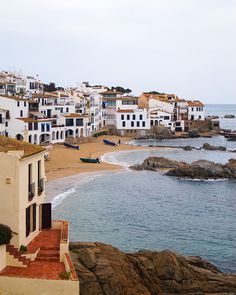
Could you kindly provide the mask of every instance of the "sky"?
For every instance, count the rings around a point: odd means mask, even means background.
[[[73,86],[82,81],[88,81],[92,84],[101,84],[109,86],[115,86],[119,85],[133,90],[133,94],[137,95],[144,91],[154,90],[167,93],[174,93],[185,99],[200,99],[207,103],[236,103],[236,0],[39,0],[10,0],[1,2],[0,33],[0,70],[18,70],[31,75],[38,75],[44,82],[54,82],[59,86]]]

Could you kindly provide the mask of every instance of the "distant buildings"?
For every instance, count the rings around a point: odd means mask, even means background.
[[[82,83],[76,87],[50,92],[44,92],[43,87],[43,82],[36,77],[26,76],[22,74],[3,71],[0,74],[0,135],[3,135],[36,144],[49,143],[61,143],[65,141],[77,141],[92,135],[102,128],[116,130],[119,135],[144,136],[148,135],[155,126],[163,126],[169,128],[174,131],[186,131],[194,125],[188,122],[204,122],[205,118],[204,109],[204,104],[198,100],[188,101],[180,98],[174,94],[160,94],[156,92],[147,93],[145,92],[138,97],[128,95],[121,91],[111,90],[106,86],[100,85],[91,85],[87,82]]]

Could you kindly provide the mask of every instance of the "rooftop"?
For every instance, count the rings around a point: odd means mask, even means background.
[[[35,154],[45,151],[46,150],[42,147],[38,145],[34,145],[26,142],[25,141],[21,141],[14,139],[9,138],[4,136],[0,136],[0,152],[4,152],[6,153],[9,151],[24,151],[24,155],[23,156],[24,158],[32,155]]]
[[[203,107],[204,105],[201,101],[197,100],[192,100],[194,101],[188,101],[188,106],[192,107],[196,106],[197,107]]]
[[[134,113],[134,110],[132,109],[120,109],[116,111],[119,113]]]

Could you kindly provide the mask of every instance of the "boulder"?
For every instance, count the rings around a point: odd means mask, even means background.
[[[236,294],[236,275],[222,273],[212,264],[198,256],[190,256],[186,257],[168,250],[159,252],[143,250],[135,253],[125,253],[109,245],[101,243],[92,243],[95,247],[86,243],[87,247],[80,247],[80,243],[72,244],[71,257],[80,281],[80,295],[151,295],[174,294],[206,294],[210,293],[221,294]],[[83,254],[77,254],[82,250],[94,251],[95,263],[93,269],[88,269],[83,263],[84,261]]]
[[[229,119],[234,119],[235,117],[235,115],[231,114],[226,114],[224,117],[224,118]]]
[[[167,170],[166,175],[170,176],[174,176],[183,178],[200,179],[222,179],[227,178],[236,179],[236,159],[230,159],[225,165],[206,160],[200,160],[192,162],[191,164],[180,161],[173,160],[162,157],[150,157],[145,159],[143,163],[132,166],[129,168],[136,170],[147,170],[154,171],[163,170]]]
[[[169,128],[161,126],[153,126],[152,131],[155,139],[166,139],[173,138],[174,136],[174,132],[169,129]]]
[[[227,150],[226,147],[222,146],[215,146],[211,145],[208,143],[204,143],[202,148],[206,150],[221,151],[225,151]]]
[[[197,129],[192,129],[188,131],[188,136],[191,138],[196,138],[200,137],[199,130]]]
[[[176,168],[182,165],[183,165],[187,164],[184,162],[180,162],[166,158],[162,157],[150,157],[146,159],[142,162],[144,163],[131,166],[130,168],[134,170],[147,170],[156,171],[156,169],[169,169]]]

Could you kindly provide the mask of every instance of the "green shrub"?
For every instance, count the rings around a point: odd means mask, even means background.
[[[93,136],[97,138],[98,137],[103,135],[107,135],[107,131],[102,131],[95,133]]]
[[[27,247],[23,245],[21,245],[20,248],[20,252],[27,252]]]
[[[10,241],[12,237],[12,232],[9,226],[1,224],[0,225],[0,245],[8,244]]]
[[[60,279],[65,280],[69,280],[71,276],[71,272],[65,272],[67,271],[60,273],[59,275]]]

